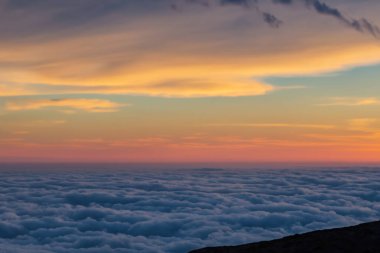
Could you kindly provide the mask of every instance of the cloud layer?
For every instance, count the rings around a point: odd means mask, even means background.
[[[308,169],[280,170],[275,169],[261,170],[223,170],[211,169],[197,170],[125,171],[111,170],[108,165],[93,171],[82,170],[76,167],[66,170],[52,165],[48,171],[24,171],[2,172],[0,183],[0,242],[2,250],[10,253],[17,252],[71,252],[75,253],[84,252],[173,253],[182,253],[197,247],[244,243],[281,237],[285,235],[326,228],[351,225],[380,218],[380,171],[376,169],[361,168],[349,169]]]
[[[277,89],[271,85],[263,82],[263,77],[320,74],[362,65],[380,62],[378,41],[369,36],[362,36],[357,30],[377,36],[379,29],[365,18],[352,19],[338,9],[319,1],[201,1],[123,1],[85,0],[78,4],[71,0],[56,4],[50,0],[33,1],[33,5],[25,1],[10,1],[0,0],[0,96],[82,93],[109,94],[131,94],[172,97],[248,96],[261,95]],[[368,16],[377,17],[376,7],[358,1],[346,3],[353,10],[361,9],[368,12]],[[170,7],[173,2],[182,5],[175,10]],[[345,29],[342,23],[347,26],[355,29]]]

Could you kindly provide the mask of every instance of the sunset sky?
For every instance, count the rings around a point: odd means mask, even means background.
[[[180,162],[380,162],[380,28],[380,1],[372,0],[115,0],[0,0],[0,162]]]

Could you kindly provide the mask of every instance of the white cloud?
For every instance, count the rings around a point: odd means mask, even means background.
[[[173,253],[182,253],[198,247],[244,243],[277,238],[290,234],[320,229],[350,225],[380,218],[380,170],[362,168],[346,169],[250,170],[162,170],[156,171],[110,170],[108,166],[103,166],[97,170],[91,172],[73,167],[67,170],[54,166],[48,171],[21,172],[14,169],[10,172],[4,172],[0,185],[0,242],[2,249],[8,252],[67,252],[80,253],[84,252]]]

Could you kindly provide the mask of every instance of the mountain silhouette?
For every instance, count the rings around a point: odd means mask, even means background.
[[[213,247],[195,250],[188,253],[380,253],[380,221],[375,222],[365,223],[356,226],[316,231],[303,234],[290,236],[275,240],[254,243],[237,246]]]

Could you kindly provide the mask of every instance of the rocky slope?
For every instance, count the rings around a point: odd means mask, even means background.
[[[224,247],[206,248],[192,251],[189,253],[380,253],[380,221],[378,221],[350,227],[316,231],[299,235],[295,235],[276,240],[249,244],[238,246]]]

